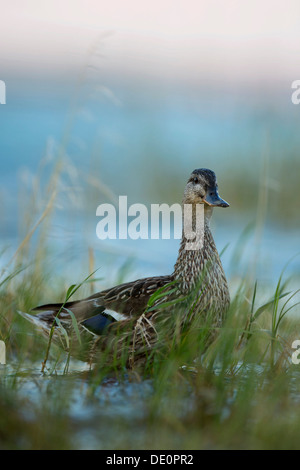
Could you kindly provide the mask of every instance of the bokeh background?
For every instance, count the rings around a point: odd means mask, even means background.
[[[7,89],[6,105],[0,105],[0,220],[1,266],[7,269],[17,248],[29,233],[32,246],[25,242],[24,258],[30,263],[31,251],[43,235],[45,251],[38,256],[46,265],[51,282],[59,278],[68,284],[81,281],[91,269],[100,267],[103,288],[116,278],[116,271],[131,262],[126,278],[171,272],[176,258],[179,240],[115,240],[99,241],[96,236],[96,207],[103,202],[117,202],[118,195],[127,195],[129,203],[180,203],[185,182],[193,168],[207,167],[216,171],[221,196],[231,204],[228,210],[215,210],[213,226],[218,249],[228,246],[223,255],[224,267],[232,282],[249,272],[249,261],[253,267],[253,275],[263,287],[277,279],[285,263],[299,251],[300,167],[300,106],[291,104],[292,82],[300,77],[299,63],[300,41],[300,6],[298,0],[278,1],[203,0],[197,1],[155,0],[151,2],[113,0],[109,2],[86,0],[59,1],[15,0],[1,5],[0,34],[0,79],[5,81]],[[299,258],[295,257],[288,269],[295,280],[299,275]]]

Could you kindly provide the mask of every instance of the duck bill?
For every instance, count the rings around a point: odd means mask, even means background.
[[[211,206],[222,207],[229,207],[229,204],[219,196],[218,192],[216,188],[209,188],[205,197],[204,201],[207,205]]]

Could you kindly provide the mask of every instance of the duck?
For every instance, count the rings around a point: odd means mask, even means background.
[[[229,204],[219,196],[217,180],[215,172],[206,168],[199,168],[192,172],[185,186],[182,200],[183,214],[186,208],[190,207],[190,232],[187,231],[184,222],[177,259],[172,274],[143,278],[118,285],[101,291],[81,300],[69,301],[65,303],[49,303],[33,308],[30,313],[18,312],[37,327],[49,341],[49,336],[70,353],[70,342],[65,340],[68,335],[72,335],[72,355],[86,362],[95,363],[99,357],[110,349],[114,357],[126,355],[126,367],[133,368],[137,364],[145,363],[151,351],[159,346],[160,337],[157,330],[159,318],[170,319],[179,303],[183,300],[179,321],[186,326],[196,317],[204,317],[209,313],[213,318],[213,324],[217,329],[222,325],[230,304],[230,297],[228,284],[209,224],[215,207],[228,208]],[[197,214],[200,214],[202,223],[197,223]],[[75,336],[74,331],[74,318],[77,326]],[[193,298],[193,308],[187,308],[191,303]],[[80,340],[84,336],[84,348]]]

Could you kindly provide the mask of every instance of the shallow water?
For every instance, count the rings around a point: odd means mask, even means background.
[[[53,375],[44,375],[40,373],[41,364],[28,364],[20,369],[20,365],[14,363],[0,367],[0,383],[8,389],[12,386],[12,392],[17,394],[19,399],[25,399],[26,406],[22,410],[22,414],[25,420],[29,422],[35,419],[35,408],[41,408],[46,412],[49,407],[54,412],[58,412],[61,416],[65,416],[72,422],[73,430],[72,441],[77,442],[75,447],[83,449],[116,448],[124,440],[120,429],[133,426],[137,429],[139,421],[143,420],[147,414],[147,401],[153,392],[150,381],[133,382],[125,378],[120,382],[115,378],[107,378],[90,393],[89,374],[85,365],[76,361],[71,361],[70,372],[66,375],[59,371]]]
[[[149,405],[155,394],[152,381],[148,379],[141,381],[125,375],[120,382],[115,376],[104,379],[98,385],[90,381],[90,373],[88,367],[79,361],[71,360],[69,374],[64,374],[59,368],[54,375],[41,375],[39,363],[32,364],[28,363],[21,365],[13,362],[5,366],[0,366],[0,387],[3,394],[4,387],[10,396],[23,400],[22,409],[18,410],[21,414],[25,423],[34,423],[38,416],[49,413],[71,423],[71,440],[73,448],[82,449],[134,449],[143,448],[149,437],[148,427],[152,419],[153,408]],[[189,413],[193,414],[199,404],[195,398],[195,392],[183,381],[179,392],[180,400],[173,403],[170,395],[162,396],[155,406],[159,406],[164,411],[169,410],[170,416],[179,420]],[[219,413],[220,423],[225,422],[230,416],[236,401],[237,391],[231,384],[233,369],[225,379],[228,386],[228,397]],[[239,374],[239,388],[243,387],[243,380],[246,384],[248,374],[254,374],[257,378],[265,373],[266,369],[263,365],[249,364],[241,370],[242,363],[236,365],[236,370]],[[291,381],[291,395],[294,403],[300,403],[300,371],[294,367]],[[208,406],[205,412],[208,417],[214,415],[216,404],[213,389],[204,391],[204,406]],[[197,367],[187,367],[184,372],[188,374],[197,374]],[[180,439],[177,443],[176,429],[174,428],[173,445],[180,449]],[[214,374],[218,375],[222,371],[216,365]],[[205,392],[210,397],[206,405]],[[157,422],[160,427],[158,415]],[[91,383],[93,390],[91,394]]]

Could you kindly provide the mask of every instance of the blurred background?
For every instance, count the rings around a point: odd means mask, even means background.
[[[221,196],[231,204],[228,210],[215,210],[213,228],[219,251],[227,247],[223,255],[224,268],[232,281],[249,273],[249,261],[253,269],[252,274],[264,286],[277,279],[286,262],[299,251],[300,167],[300,106],[291,104],[292,82],[300,77],[299,63],[300,41],[300,6],[298,0],[278,1],[203,0],[199,1],[156,0],[149,2],[112,0],[108,2],[88,0],[14,0],[1,6],[0,33],[0,79],[6,82],[6,105],[0,105],[0,221],[1,267],[7,270],[21,242],[23,260],[30,264],[33,255],[44,263],[52,282],[58,277],[68,284],[81,281],[93,268],[100,268],[101,286],[110,285],[120,267],[127,279],[171,272],[177,256],[179,240],[98,240],[96,236],[96,207],[103,202],[116,203],[119,195],[128,195],[128,203],[180,203],[186,181],[194,168],[207,167],[216,171]],[[294,258],[288,269],[295,279],[300,270],[299,258]],[[33,251],[43,238],[43,251]]]

